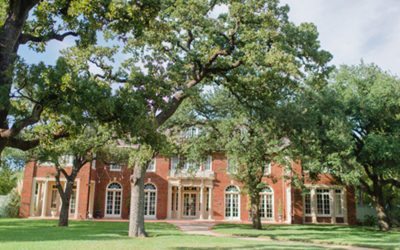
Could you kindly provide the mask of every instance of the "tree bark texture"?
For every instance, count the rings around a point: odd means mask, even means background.
[[[260,209],[260,197],[257,193],[256,195],[251,195],[250,200],[252,219],[252,225],[253,229],[256,229],[261,230],[262,228],[261,218]]]
[[[139,164],[135,164],[133,173],[131,177],[131,193],[129,225],[129,237],[146,237],[147,235],[145,230],[144,219],[144,180],[146,169],[147,168]]]

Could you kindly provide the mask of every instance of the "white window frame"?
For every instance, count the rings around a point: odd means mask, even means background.
[[[115,163],[111,163],[109,166],[109,170],[113,172],[121,172],[122,170],[122,166],[119,164]]]
[[[123,187],[121,183],[113,181],[114,182],[111,182],[107,185],[105,195],[105,202],[104,217],[108,218],[117,217],[121,217],[123,204]],[[108,193],[109,191],[114,193],[111,195],[113,195],[112,201],[113,201],[112,205],[112,209],[113,213],[111,214],[107,214],[107,203]],[[116,214],[115,211],[115,194],[116,192],[120,192],[120,196],[121,200],[120,201],[120,205],[119,214]],[[109,189],[109,185],[116,183],[122,188],[118,189]]]
[[[235,185],[230,185],[226,187],[224,193],[224,216],[225,220],[240,220],[241,216],[241,201],[240,188]],[[237,217],[231,216],[228,216],[227,216],[226,212],[226,208],[227,202],[226,204],[227,199],[227,195],[228,195],[232,196],[230,197],[231,201],[233,195],[237,195],[238,205],[238,213]],[[238,190],[236,191],[227,191],[228,188],[232,186],[234,187]],[[231,206],[230,210],[230,214],[232,215],[233,213],[233,206]]]
[[[262,220],[269,221],[274,221],[275,216],[274,209],[275,208],[274,203],[274,190],[270,187],[265,187],[260,193],[260,202],[263,202],[264,196],[265,198],[265,203],[267,200],[267,196],[271,196],[271,203],[272,213],[271,217],[265,217],[267,216],[261,217]],[[261,203],[260,206],[260,210],[261,212],[262,205]],[[268,214],[266,212],[266,211],[264,211],[264,215]],[[267,209],[266,203],[265,205],[265,210]],[[265,190],[269,189],[268,190],[268,191]]]
[[[266,163],[266,165],[264,169],[264,176],[268,176],[271,175],[272,171],[272,163],[270,162],[271,163]]]
[[[61,165],[67,167],[71,167],[73,166],[74,156],[72,155],[64,155],[59,158],[59,161]]]
[[[315,197],[316,201],[316,215],[319,217],[330,217],[332,213],[332,209],[334,209],[331,205],[331,199],[332,201],[331,193],[329,188],[316,188],[315,193],[316,193]],[[318,208],[318,196],[319,194],[322,195],[322,209],[323,213],[319,213]],[[326,201],[327,203],[329,207],[329,213],[325,213],[325,205]],[[327,195],[328,195],[328,199],[327,202],[323,197]],[[319,193],[318,190],[324,190],[324,192]]]
[[[146,172],[156,172],[156,158],[154,158],[149,164],[146,170]]]
[[[144,192],[147,193],[155,193],[154,208],[154,215],[148,215],[144,214],[145,219],[155,219],[157,215],[157,190],[158,190],[156,185],[153,183],[152,183],[149,182],[144,184],[144,188],[147,185],[151,185],[156,189],[153,191],[149,191],[145,189]],[[147,206],[149,205],[150,197],[151,196],[147,195],[148,201],[144,200],[144,205]],[[149,209],[149,207],[147,210],[148,213]],[[145,213],[145,209],[143,207],[144,211]]]

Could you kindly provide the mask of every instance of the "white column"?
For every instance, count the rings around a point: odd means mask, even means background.
[[[171,184],[168,183],[167,202],[167,219],[171,219],[171,215],[172,201],[172,197],[171,199],[172,193],[172,188]]]
[[[48,194],[48,181],[47,179],[44,183],[44,188],[43,195],[42,206],[41,217],[45,217],[46,215],[47,206]]]
[[[182,187],[180,184],[178,187],[178,192],[176,194],[178,197],[178,204],[177,219],[181,219],[182,213],[182,196],[181,198],[182,192]]]
[[[317,221],[317,215],[316,217],[317,209],[317,203],[316,190],[315,188],[311,188],[310,190],[311,202],[311,211],[312,219],[312,223],[316,223]]]
[[[200,214],[199,219],[202,220],[204,219],[204,198],[203,191],[204,193],[204,188],[203,184],[200,188]]]
[[[213,197],[212,192],[213,188],[211,187],[209,187],[209,193],[208,198],[209,200],[208,205],[209,203],[208,214],[208,219],[211,220],[212,220],[213,216],[213,202],[212,204],[213,199],[212,199]]]
[[[34,211],[35,211],[34,209],[37,203],[37,197],[35,197],[36,187],[36,178],[34,178],[32,184],[31,196],[30,211],[30,216],[34,216]]]
[[[346,225],[348,222],[348,218],[347,201],[347,190],[345,187],[342,191],[342,199],[343,217],[344,221],[343,221]]]
[[[336,200],[335,200],[336,198],[335,189],[330,189],[330,200],[331,216],[331,222],[332,224],[336,224],[336,212],[335,210],[336,206]]]
[[[89,219],[93,219],[94,202],[95,186],[95,184],[92,180],[90,184],[89,203],[89,213],[88,215]]]

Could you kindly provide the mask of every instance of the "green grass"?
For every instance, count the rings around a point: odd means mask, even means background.
[[[218,224],[213,229],[217,232],[236,236],[257,237],[267,237],[272,239],[297,241],[302,242],[325,243],[341,245],[349,245],[360,246],[384,249],[400,249],[400,231],[381,232],[374,228],[353,226],[355,227],[346,226],[324,225],[264,225],[263,230],[255,230],[251,228],[251,225],[246,224]]]
[[[49,249],[80,249],[89,250],[93,249],[97,250],[106,249],[116,250],[123,249],[138,249],[142,250],[151,249],[172,249],[176,250],[189,249],[244,249],[323,249],[305,244],[296,243],[283,245],[278,242],[266,242],[226,238],[221,238],[206,236],[195,236],[187,235],[178,230],[175,226],[165,223],[147,223],[146,226],[149,238],[135,239],[127,237],[128,223],[124,222],[104,222],[82,221],[71,221],[69,228],[60,228],[56,226],[57,221],[51,220],[6,219],[0,219],[0,249],[38,249],[42,250]]]

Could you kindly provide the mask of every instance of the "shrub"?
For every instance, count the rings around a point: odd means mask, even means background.
[[[14,218],[19,216],[19,211],[21,198],[20,194],[16,188],[10,192],[8,203],[5,208],[5,214],[7,217]]]

